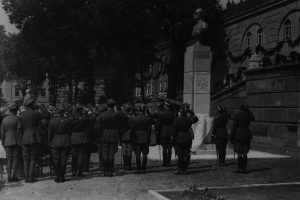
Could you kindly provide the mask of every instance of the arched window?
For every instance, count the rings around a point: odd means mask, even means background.
[[[164,93],[167,93],[168,87],[168,82],[169,81],[165,80],[164,85]]]
[[[150,94],[152,97],[153,93],[153,82],[151,82],[150,87]]]
[[[159,92],[162,93],[163,89],[163,85],[162,81],[160,81],[159,86]]]
[[[298,20],[298,35],[300,35],[300,17]]]
[[[288,18],[284,23],[284,35],[286,40],[290,40],[291,38],[291,28],[292,30],[291,22]]]
[[[147,83],[146,86],[146,96],[149,96],[149,88]]]
[[[246,36],[247,38],[247,48],[251,49],[251,44],[252,36],[251,32],[248,32]]]
[[[259,28],[257,32],[257,44],[262,46],[263,44],[263,32],[261,28]]]

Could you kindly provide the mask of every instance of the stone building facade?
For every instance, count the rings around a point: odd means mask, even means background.
[[[228,63],[227,70],[229,75],[234,78],[239,77],[222,91],[212,97],[212,111],[216,110],[216,107],[221,104],[227,108],[232,115],[237,112],[240,104],[248,104],[255,116],[255,121],[251,124],[251,128],[253,135],[253,143],[287,148],[288,147],[300,147],[300,117],[299,113],[300,103],[300,73],[299,69],[300,59],[300,0],[248,0],[236,5],[228,11],[225,23],[226,27],[228,50]],[[249,68],[250,60],[256,50],[257,54],[256,57],[260,57],[261,64],[254,67]]]
[[[287,62],[291,59],[299,58],[300,52],[300,1],[294,0],[248,0],[236,5],[235,4],[237,12],[231,11],[229,9],[225,21],[227,39],[226,40],[228,48],[228,74],[236,74],[241,68],[244,69],[249,66],[249,59],[254,53],[256,48],[260,49],[261,56],[267,59],[273,64],[279,62]],[[239,9],[247,6],[248,10]]]
[[[145,97],[147,101],[154,101],[158,99],[160,97],[167,97],[169,83],[168,80],[167,65],[169,65],[170,59],[170,43],[168,42],[163,42],[158,45],[157,44],[156,50],[154,54],[156,60],[154,63],[149,66],[148,71],[144,74],[146,82],[144,88]],[[136,87],[135,92],[135,97],[137,98],[141,98],[141,89],[140,87]]]
[[[19,90],[17,86],[19,84],[15,81],[10,81],[4,80],[0,85],[0,92],[4,101],[5,101],[7,105],[9,105],[17,101],[22,100],[23,96],[21,91]],[[49,100],[50,95],[49,90],[49,81],[50,80],[46,79],[45,80],[40,88],[39,93],[39,95],[37,99],[37,102],[41,104],[49,105],[50,101]],[[105,96],[104,88],[104,84],[103,80],[99,79],[98,78],[95,82],[94,90],[95,92],[95,101],[96,103],[100,97]],[[63,104],[67,102],[67,99],[68,87],[59,87],[58,90],[57,105],[59,105]],[[84,87],[84,83],[80,82],[78,86],[79,89],[82,89]]]

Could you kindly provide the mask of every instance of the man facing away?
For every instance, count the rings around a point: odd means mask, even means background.
[[[102,151],[104,170],[104,176],[112,177],[113,176],[114,166],[114,156],[118,149],[119,133],[118,126],[120,118],[121,117],[119,111],[115,112],[113,109],[115,105],[116,102],[112,99],[108,100],[107,105],[108,106],[107,110],[102,113],[98,119],[97,122],[101,128],[101,133]]]
[[[23,156],[24,166],[24,171],[25,181],[26,183],[33,182],[37,181],[34,176],[35,167],[37,159],[38,148],[40,143],[42,143],[42,139],[39,128],[40,122],[41,120],[50,118],[48,114],[38,112],[34,110],[34,105],[35,101],[34,100],[30,94],[26,94],[25,98],[24,96],[24,101],[25,111],[20,113],[20,118],[23,124],[24,128],[24,133],[22,137]]]
[[[234,149],[238,156],[238,169],[235,173],[247,173],[247,153],[249,152],[250,148],[250,142],[252,139],[252,134],[249,128],[250,122],[255,120],[255,118],[253,114],[249,109],[247,105],[241,105],[240,108],[240,112],[235,115],[233,119],[232,129],[231,136],[231,141],[233,145],[234,143]]]
[[[68,156],[69,158],[70,148],[70,142],[71,126],[70,121],[65,115],[65,110],[61,108],[58,112],[59,115],[53,118],[50,122],[48,132],[48,141],[49,145],[51,148],[52,158],[54,166],[54,169],[56,177],[54,181],[57,183],[64,182],[65,182],[65,174],[67,162]]]
[[[83,171],[84,169],[84,165],[86,161],[87,157],[87,149],[90,142],[90,133],[92,130],[92,125],[90,121],[86,115],[84,115],[83,107],[81,106],[77,106],[76,108],[76,112],[72,121],[71,122],[71,136],[72,158],[72,176],[84,177]]]
[[[8,182],[20,181],[17,177],[18,162],[20,157],[21,151],[21,141],[23,126],[20,119],[16,116],[16,115],[18,111],[18,106],[14,104],[14,105],[9,106],[9,110],[10,114],[4,118],[1,124],[1,140],[2,144],[5,148],[6,153],[7,157],[7,166]]]
[[[229,135],[227,129],[227,124],[229,120],[230,116],[226,111],[226,110],[222,105],[218,106],[217,111],[218,113],[213,123],[212,130],[212,135],[215,139],[216,148],[218,156],[218,165],[222,167],[225,166],[226,149]]]
[[[168,167],[171,165],[172,147],[171,137],[173,134],[174,130],[173,126],[173,122],[175,118],[175,113],[170,109],[170,105],[166,102],[164,104],[164,110],[159,113],[158,115],[159,137],[160,145],[162,146],[163,152],[163,165],[164,167]]]
[[[145,115],[144,110],[143,108],[139,108],[137,114],[138,115],[134,117],[132,121],[133,142],[133,143],[135,155],[136,155],[137,171],[138,174],[142,172],[142,173],[146,173],[147,161],[147,156],[149,152],[150,138],[151,123],[151,119]],[[141,153],[143,156],[142,163],[141,161]]]
[[[175,153],[177,154],[178,158],[178,169],[176,173],[174,174],[186,174],[189,162],[190,143],[193,139],[192,134],[191,136],[190,130],[192,125],[192,121],[185,111],[182,111],[181,115],[177,118],[175,119],[174,124],[174,133],[172,137],[173,142],[175,145]]]

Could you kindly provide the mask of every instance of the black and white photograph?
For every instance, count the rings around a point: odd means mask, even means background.
[[[0,0],[0,200],[300,200],[300,0]]]

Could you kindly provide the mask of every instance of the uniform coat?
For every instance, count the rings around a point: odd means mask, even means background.
[[[190,142],[192,139],[191,135],[189,131],[192,125],[192,121],[188,118],[183,116],[182,117],[178,117],[174,122],[174,135],[173,133],[174,142],[177,144],[181,144],[190,143]]]
[[[3,119],[1,125],[1,137],[2,145],[5,147],[12,146],[16,145],[21,146],[21,142],[23,127],[21,120],[16,116],[14,115],[9,115]]]
[[[170,138],[173,134],[174,131],[173,126],[173,122],[175,118],[175,114],[170,110],[167,110],[169,109],[161,111],[158,115],[158,125],[160,129],[160,138]]]
[[[227,144],[229,135],[226,127],[230,116],[224,111],[219,111],[218,114],[213,123],[212,132],[213,137],[214,135],[216,147],[218,155],[218,163],[220,166],[224,166],[225,165],[226,151]]]
[[[132,127],[134,146],[134,150],[136,157],[136,161],[138,172],[142,169],[144,173],[145,172],[147,164],[147,156],[149,152],[149,145],[151,140],[150,136],[151,126],[151,119],[141,113],[140,113],[135,117],[133,119],[132,123]],[[143,156],[143,160],[141,164],[141,161],[141,153]]]
[[[71,142],[70,141],[70,135],[71,131],[70,120],[62,117],[57,117],[53,119],[49,122],[48,137],[49,144],[51,148],[52,157],[55,171],[56,177],[60,179],[60,181],[63,181],[64,179],[66,167],[68,156],[69,158],[69,150]]]
[[[235,145],[235,151],[238,153],[248,153],[248,152],[250,148],[250,141],[252,138],[252,134],[249,128],[250,122],[255,120],[255,118],[251,111],[247,110],[249,111],[242,111],[235,115],[233,121],[231,136],[231,140]]]
[[[48,133],[48,142],[50,146],[50,147],[54,148],[59,147],[70,147],[71,144],[70,139],[71,129],[71,125],[70,120],[62,118],[63,117],[58,117],[53,119],[52,119],[49,124]]]
[[[175,119],[174,124],[174,130],[173,138],[175,145],[175,151],[178,157],[178,173],[181,173],[186,171],[187,169],[189,160],[190,144],[192,140],[192,137],[190,133],[190,129],[192,125],[192,120],[186,116],[182,116]]]
[[[22,144],[37,144],[42,143],[42,139],[41,135],[39,131],[40,120],[49,118],[49,115],[40,113],[29,108],[26,108],[26,110],[20,114],[20,118],[23,123],[24,129],[24,133],[22,137]]]
[[[119,129],[118,131],[119,125],[119,120],[122,118],[120,113],[117,113],[112,110],[107,110],[100,115],[98,121],[100,124],[102,130],[102,134],[101,141],[104,143],[118,143],[119,139]]]

